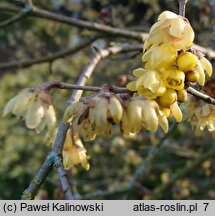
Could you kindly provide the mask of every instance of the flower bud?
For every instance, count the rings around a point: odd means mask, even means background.
[[[190,70],[192,71],[188,71],[185,75],[186,78],[185,79],[190,82],[197,82],[199,80],[200,76],[198,72],[196,71]]]
[[[192,70],[195,66],[197,64],[198,58],[197,56],[189,52],[184,52],[181,54],[180,55],[177,60],[177,63],[179,70],[184,71],[184,72]]]
[[[178,101],[182,103],[186,101],[187,99],[187,94],[186,90],[183,89],[183,90],[177,92],[177,95]]]
[[[163,107],[168,107],[175,102],[177,98],[177,94],[175,90],[169,89],[168,89],[165,94],[160,97],[159,98],[158,100],[160,105]]]

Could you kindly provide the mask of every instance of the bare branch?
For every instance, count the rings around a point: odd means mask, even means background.
[[[51,150],[46,159],[44,163],[37,173],[34,179],[39,179],[40,184],[35,184],[34,180],[24,192],[22,198],[23,199],[29,198],[30,196],[30,199],[34,199],[35,195],[40,187],[40,185],[44,182],[48,175],[51,170],[53,163],[50,164],[50,155],[54,153],[60,157],[61,157],[61,154],[63,147],[64,142],[69,125],[70,124],[66,123],[62,120],[58,129],[53,149]],[[88,65],[86,66],[78,80],[77,84],[81,86],[84,86],[88,79],[89,79],[98,63],[104,58],[109,56],[110,55],[116,54],[120,52],[125,49],[123,49],[118,47],[116,48],[112,47],[108,49],[95,54],[91,59]],[[71,191],[69,188],[69,184],[64,172],[62,166],[60,165],[57,170],[59,179],[61,186],[66,194],[69,194],[71,195]],[[74,101],[79,99],[82,95],[82,91],[80,90],[75,90],[72,94],[70,100],[69,104],[70,104]],[[67,198],[69,197],[66,195],[66,199]]]
[[[40,57],[35,59],[27,59],[18,61],[14,61],[0,64],[0,70],[10,69],[13,68],[26,68],[31,66],[37,64],[48,62],[52,62],[60,58],[67,57],[65,56],[71,55],[90,45],[92,42],[101,37],[102,36],[97,36],[93,38],[83,42],[76,46],[69,48],[67,48],[49,55],[44,57]]]
[[[68,25],[73,26],[84,28],[102,33],[111,34],[111,35],[120,36],[127,38],[143,41],[146,39],[147,35],[146,33],[139,32],[122,29],[101,24],[94,22],[90,22],[77,19],[57,14],[41,9],[34,7],[29,15],[33,16],[34,17],[46,19],[63,23]],[[19,12],[19,8],[15,7],[11,8],[12,7],[0,6],[0,11],[4,11],[16,13]]]
[[[71,26],[75,26],[79,28],[85,28],[94,31],[96,31],[104,33],[111,35],[119,36],[136,40],[143,41],[148,37],[148,34],[146,33],[128,30],[109,26],[93,22],[90,22],[72,18],[50,12],[42,9],[36,8],[34,7],[32,11],[27,15],[32,16],[33,16],[38,18],[51,20],[66,24]],[[215,58],[215,51],[210,48],[207,48],[194,44],[193,47],[207,55],[210,58]],[[21,10],[20,9],[16,7],[6,6],[0,6],[0,11],[13,13],[17,13]]]
[[[4,20],[1,24],[0,22],[0,29],[4,28],[14,23],[19,21],[24,18],[28,15],[29,11],[21,11],[21,12],[5,21]]]
[[[183,16],[184,17],[185,17],[186,5],[186,4],[188,0],[178,0],[179,4],[179,15]]]
[[[45,180],[52,168],[52,164],[49,163],[48,156],[46,159],[39,170],[34,177],[34,178],[28,187],[23,193],[22,197],[20,198],[23,200],[30,199],[34,199],[34,198],[38,191],[41,185]]]
[[[206,102],[207,103],[215,105],[215,99],[203,93],[198,91],[195,89],[191,87],[188,87],[187,90],[187,92],[200,99]]]

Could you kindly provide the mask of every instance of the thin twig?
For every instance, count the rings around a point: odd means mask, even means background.
[[[191,87],[188,87],[187,90],[187,92],[200,99],[206,102],[207,103],[215,105],[215,99],[203,93],[198,91],[195,89]]]
[[[24,11],[22,11],[16,15],[12,17],[7,20],[6,20],[1,23],[0,24],[0,29],[4,28],[14,23],[19,21],[28,15],[29,12],[27,11],[28,12]]]
[[[143,41],[146,39],[147,35],[146,33],[133,31],[128,30],[114,27],[112,27],[94,22],[83,21],[83,20],[68,17],[48,11],[34,7],[30,14],[31,16],[50,20],[55,21],[69,25],[88,29],[90,30],[99,32],[113,35],[117,36],[121,36],[127,38]],[[16,13],[20,11],[20,9],[16,7],[14,7],[0,6],[0,11],[2,11]]]
[[[71,26],[75,26],[79,28],[85,28],[94,31],[105,33],[111,35],[119,36],[127,38],[134,39],[141,41],[144,41],[148,36],[148,34],[146,33],[128,30],[109,26],[93,22],[84,21],[79,19],[69,18],[65,16],[53,13],[42,9],[36,8],[34,7],[29,16],[32,16],[37,17],[42,19],[46,19],[66,24]],[[204,47],[194,44],[194,49],[195,47],[198,51],[199,50],[205,54],[210,58],[215,58],[215,51],[210,48]],[[17,13],[21,10],[17,7],[5,6],[0,6],[0,11],[13,13]]]
[[[75,84],[71,84],[57,81],[52,81],[44,84],[43,83],[43,88],[47,90],[49,90],[53,88],[66,89],[72,89],[88,91],[98,92],[100,91],[102,87],[92,86],[83,86]],[[203,93],[198,91],[195,89],[191,87],[186,88],[187,92],[200,99],[206,102],[207,103],[215,105],[215,99]],[[131,93],[128,89],[123,87],[119,87],[111,85],[111,86],[110,90],[115,93]]]
[[[88,46],[97,39],[101,37],[102,36],[97,36],[83,42],[73,47],[64,49],[44,57],[40,57],[35,59],[27,59],[18,61],[14,61],[0,64],[0,70],[2,70],[14,68],[26,68],[31,66],[37,64],[48,62],[52,62],[58,59],[63,58],[69,55],[71,55],[83,49]]]
[[[53,149],[50,151],[45,161],[42,166],[36,174],[34,178],[38,180],[39,184],[36,183],[36,181],[32,181],[28,188],[23,192],[22,200],[23,199],[34,199],[34,198],[42,183],[44,182],[52,168],[53,164],[54,163],[50,164],[50,155],[54,153],[60,157],[61,157],[61,154],[64,142],[69,125],[70,124],[66,123],[62,120],[58,129]],[[103,50],[100,52],[95,54],[90,61],[90,63],[86,66],[78,80],[77,85],[84,86],[85,84],[92,74],[95,68],[100,61],[102,59],[106,57],[109,55],[118,54],[116,53],[121,51],[123,50],[118,48],[114,50],[113,46],[111,49]],[[58,174],[60,183],[62,188],[68,188],[63,192],[66,192],[65,196],[66,198],[68,193],[72,196],[68,186],[69,184],[67,179],[65,175],[63,167],[60,165],[59,166],[55,166],[57,169]],[[82,91],[78,90],[76,90],[72,93],[69,104],[76,100],[77,100],[81,97],[82,93]],[[58,162],[61,164],[63,162]],[[63,174],[63,179],[62,176],[62,172]]]
[[[167,134],[166,134],[162,137],[158,143],[151,148],[149,153],[147,157],[144,161],[137,169],[135,173],[130,181],[128,185],[128,191],[131,191],[135,186],[137,181],[141,178],[141,179],[148,173],[150,165],[153,161],[160,151],[160,147],[161,148],[163,143],[172,133],[176,128],[177,126],[177,124],[174,124]]]
[[[179,4],[179,15],[183,16],[184,17],[185,17],[186,5],[186,4],[188,0],[178,0]]]

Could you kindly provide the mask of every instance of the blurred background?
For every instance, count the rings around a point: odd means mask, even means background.
[[[89,171],[85,171],[81,166],[76,166],[68,173],[76,199],[145,199],[150,198],[150,193],[158,187],[167,182],[171,176],[182,170],[188,164],[210,149],[212,144],[215,144],[215,134],[205,131],[198,135],[192,129],[189,122],[184,122],[179,125],[174,125],[174,120],[170,121],[170,126],[174,128],[172,133],[163,141],[162,146],[156,157],[150,165],[147,174],[139,180],[135,190],[130,191],[128,196],[126,187],[139,166],[144,162],[152,147],[158,143],[164,135],[160,129],[154,134],[144,130],[132,137],[121,136],[119,128],[115,128],[111,137],[99,137],[93,142],[83,143],[91,157],[90,162],[91,167]],[[51,147],[45,140],[45,133],[36,135],[34,131],[26,129],[23,122],[18,121],[13,115],[5,118],[0,117],[0,199],[19,199],[22,193],[32,180],[34,175],[43,162]],[[166,9],[178,13],[178,2],[174,0],[91,0],[34,0],[34,4],[39,7],[69,17],[98,22],[117,27],[146,32],[155,21],[160,13]],[[69,26],[52,21],[43,20],[36,18],[26,18],[0,30],[0,64],[17,60],[32,59],[47,55],[76,45],[87,38],[95,36],[96,32]],[[18,68],[0,69],[0,110],[1,114],[7,101],[24,88],[39,85],[48,81],[57,80],[71,83],[75,83],[79,75],[87,63],[92,52],[91,46],[75,54],[51,62],[36,64],[26,68]],[[159,197],[163,199],[215,199],[215,163],[214,159],[207,159],[187,175],[183,175]],[[141,66],[140,52],[135,52],[118,56],[112,56],[102,61],[98,66],[88,84],[100,86],[105,83],[110,83],[125,86],[133,69]],[[186,14],[196,34],[195,43],[206,47],[215,48],[215,0],[189,0]],[[58,179],[55,172],[51,172],[37,195],[36,199],[63,199],[63,195],[59,187]],[[71,91],[65,90],[52,90],[55,105],[58,119],[61,119]],[[109,37],[105,40],[107,46],[124,43],[134,43],[128,39]],[[0,6],[5,5],[22,7],[23,0],[0,0]],[[14,14],[0,12],[0,23],[9,18]],[[89,91],[84,94],[89,95]]]

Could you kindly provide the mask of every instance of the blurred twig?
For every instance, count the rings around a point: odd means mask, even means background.
[[[138,179],[142,178],[147,174],[150,167],[150,165],[153,161],[159,152],[161,147],[162,147],[163,142],[169,137],[176,128],[177,126],[177,124],[174,124],[167,134],[166,134],[162,137],[158,143],[151,148],[149,153],[147,157],[144,161],[137,169],[131,180],[128,185],[128,191],[131,191],[135,186]]]
[[[66,24],[72,26],[74,26],[84,28],[91,30],[100,32],[117,36],[120,36],[132,39],[140,40],[142,41],[146,39],[147,35],[146,33],[133,31],[128,30],[109,26],[93,22],[90,22],[68,17],[58,14],[52,13],[52,12],[41,9],[34,7],[32,11],[30,12],[30,16],[51,20]],[[0,11],[16,13],[17,13],[21,10],[17,7],[3,6],[0,6]]]
[[[143,41],[148,37],[148,34],[143,32],[133,31],[109,26],[93,22],[90,22],[77,19],[68,17],[50,12],[45,10],[34,7],[33,8],[28,15],[31,16],[38,17],[38,18],[51,20],[66,24],[71,26],[75,26],[79,28],[83,28],[111,35],[119,36],[136,40]],[[215,51],[210,48],[204,47],[194,44],[193,47],[207,55],[208,55],[209,58],[215,58]],[[5,6],[1,6],[0,4],[0,11],[5,12],[15,13],[19,13],[20,9],[17,7]]]
[[[150,195],[150,199],[162,199],[162,198],[167,190],[170,191],[171,187],[174,185],[177,180],[182,178],[185,176],[189,175],[194,169],[198,167],[206,160],[210,158],[215,157],[215,148],[214,145],[211,149],[210,147],[209,150],[194,160],[190,161],[188,161],[186,166],[180,170],[175,174],[171,176],[168,182],[163,184],[155,189],[153,193]]]
[[[187,89],[187,93],[188,92],[194,96],[210,104],[211,104],[215,105],[215,99],[207,95],[202,93],[191,87],[188,87]]]
[[[14,61],[0,64],[0,70],[15,68],[24,68],[29,67],[35,64],[38,64],[48,62],[53,62],[53,61],[66,56],[71,55],[83,49],[88,46],[97,39],[101,37],[102,36],[96,36],[75,46],[70,48],[67,48],[49,55],[44,57],[40,57],[35,59],[26,59],[18,61]]]
[[[0,29],[5,28],[5,27],[10,25],[18,21],[19,21],[27,16],[30,11],[22,11],[16,15],[12,17],[7,20],[4,21],[0,23]]]

